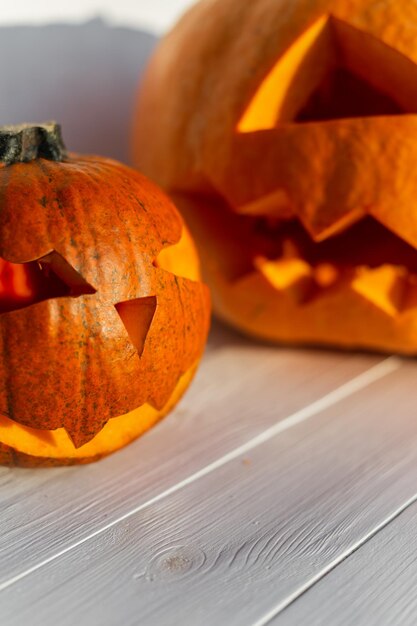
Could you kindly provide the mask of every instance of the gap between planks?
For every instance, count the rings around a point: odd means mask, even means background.
[[[417,503],[417,493],[368,533],[336,558],[298,589],[296,590],[260,619],[255,622],[252,626],[267,626],[274,623],[275,619],[291,605],[340,565],[344,561],[361,548],[401,515],[409,508]]]
[[[86,536],[24,571],[7,580],[0,584],[0,593],[35,572],[136,514],[193,483],[269,441],[283,432],[311,418],[399,369],[403,361],[397,357],[389,357],[311,404],[287,417],[250,440],[176,484]],[[280,605],[253,626],[264,626],[275,617],[296,598],[290,595],[291,600]],[[332,564],[320,573],[320,577],[323,576],[362,544],[362,543]],[[296,592],[300,595],[310,587],[306,586]],[[374,535],[380,527],[364,539],[365,542]],[[308,582],[315,585],[316,578]],[[394,517],[401,513],[402,508]]]

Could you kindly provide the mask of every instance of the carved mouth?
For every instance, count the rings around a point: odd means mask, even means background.
[[[109,454],[126,445],[144,433],[163,417],[177,402],[189,384],[198,365],[194,364],[180,379],[176,388],[162,411],[157,410],[148,404],[142,406],[124,415],[110,419],[100,432],[92,439],[77,449],[64,427],[54,430],[44,430],[23,426],[5,416],[0,415],[0,442],[23,454],[33,455],[42,458],[56,459],[61,462],[67,459],[88,461]]]
[[[417,306],[417,250],[370,217],[365,217],[354,225],[322,242],[315,242],[297,219],[276,223],[260,218],[254,224],[253,246],[251,251],[252,263],[276,289],[286,292],[300,304],[307,304],[310,300],[324,295],[349,283],[352,288],[388,314],[397,315]]]
[[[352,225],[347,224],[343,230],[330,235],[323,241],[315,241],[297,218],[281,220],[273,218],[236,215],[218,196],[204,197],[176,198],[198,239],[205,258],[205,265],[223,276],[230,285],[243,284],[250,275],[260,273],[273,289],[282,296],[292,299],[297,306],[305,307],[318,298],[326,297],[336,291],[348,288],[353,290],[389,316],[397,316],[417,306],[417,250],[412,246],[371,217],[367,216]]]

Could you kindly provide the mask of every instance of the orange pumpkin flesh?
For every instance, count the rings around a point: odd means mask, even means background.
[[[417,142],[417,13],[415,4],[392,0],[386,2],[355,0],[257,0],[246,4],[236,0],[204,0],[196,5],[159,46],[142,85],[135,127],[136,163],[172,195],[188,222],[201,251],[204,273],[212,289],[214,308],[221,317],[246,332],[270,340],[371,348],[417,354],[417,214],[415,210]]]
[[[193,243],[174,207],[153,184],[129,168],[108,159],[65,154],[60,161],[37,156],[28,162],[5,164],[0,169],[2,208],[0,216],[0,341],[2,345],[0,360],[0,462],[5,464],[40,465],[87,462],[101,457],[123,446],[153,426],[178,400],[191,380],[203,350],[208,328],[209,308],[207,288],[199,281],[199,264]]]

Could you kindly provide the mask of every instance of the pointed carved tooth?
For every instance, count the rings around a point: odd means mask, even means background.
[[[239,214],[257,216],[270,216],[282,219],[290,219],[295,215],[294,210],[287,192],[282,189],[280,189],[251,202],[250,202],[238,208]]]
[[[277,291],[285,292],[300,303],[304,302],[310,298],[315,290],[316,286],[311,266],[301,259],[296,258],[290,259],[283,259],[271,261],[264,258],[258,257],[254,263],[256,268]]]
[[[92,432],[85,432],[78,427],[73,428],[68,426],[64,430],[66,434],[76,449],[81,447],[86,444],[94,438],[96,433]],[[106,421],[104,420],[101,426],[100,430],[105,426]]]
[[[369,212],[378,222],[412,246],[417,249],[417,220],[414,202],[410,202],[409,197],[407,202],[403,202],[400,198],[393,209],[392,205],[386,209],[381,206],[372,207]]]
[[[343,232],[365,217],[366,213],[363,209],[351,209],[337,220],[330,223],[328,217],[325,223],[322,219],[320,213],[315,215],[314,218],[309,218],[305,215],[300,215],[300,220],[315,242],[321,242],[338,234]],[[327,216],[331,216],[331,212],[327,212]]]
[[[352,289],[358,293],[386,314],[392,317],[396,317],[404,309],[404,300],[407,288],[407,271],[403,268],[397,266],[385,265],[375,269],[363,269],[359,270],[358,275],[352,282]]]

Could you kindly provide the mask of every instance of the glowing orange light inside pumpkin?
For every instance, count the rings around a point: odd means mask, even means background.
[[[47,266],[35,261],[20,264],[12,263],[0,258],[0,313],[4,313],[19,309],[41,301],[50,298],[68,295],[71,289]]]
[[[30,302],[34,295],[34,291],[31,282],[30,272],[31,268],[27,265],[23,264],[14,264],[0,258],[0,312],[6,312],[24,306]]]

